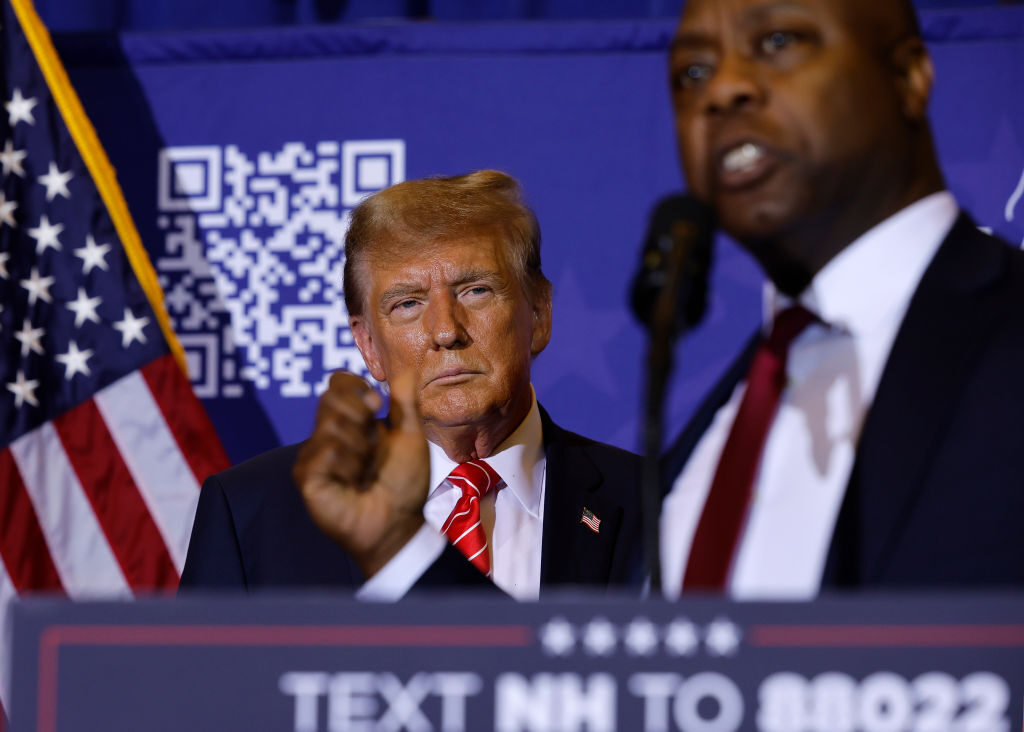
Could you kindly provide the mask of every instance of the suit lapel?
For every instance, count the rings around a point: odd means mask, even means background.
[[[556,585],[604,585],[608,582],[613,553],[623,514],[622,504],[602,489],[605,485],[604,476],[580,447],[572,440],[570,435],[553,423],[545,411],[541,408],[546,464],[541,575],[541,593]],[[581,521],[584,507],[600,519],[599,531],[595,532]]]
[[[854,467],[837,524],[826,568],[825,581],[830,584],[853,585],[876,582],[899,537],[900,530],[922,490],[930,463],[952,416],[965,380],[989,331],[994,324],[999,303],[998,290],[994,287],[1008,255],[995,241],[980,234],[967,216],[961,215],[922,278],[896,338],[863,429]]]

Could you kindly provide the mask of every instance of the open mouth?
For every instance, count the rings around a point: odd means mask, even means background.
[[[726,189],[735,189],[747,187],[758,183],[770,173],[774,166],[774,158],[768,149],[760,144],[749,140],[738,143],[727,148],[719,155],[718,176],[719,185]]]

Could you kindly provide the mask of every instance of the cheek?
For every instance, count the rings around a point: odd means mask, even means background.
[[[676,124],[677,142],[681,162],[688,187],[695,194],[700,197],[705,197],[708,190],[708,153],[706,145],[706,138],[700,123],[692,119],[688,113],[676,111]]]

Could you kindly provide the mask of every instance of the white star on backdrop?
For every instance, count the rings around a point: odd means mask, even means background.
[[[681,656],[692,656],[698,649],[700,640],[697,628],[692,622],[684,618],[676,618],[668,625],[665,633],[664,642],[666,650],[670,655]]]
[[[37,240],[36,255],[42,255],[48,247],[59,251],[63,248],[57,237],[65,229],[64,225],[59,223],[50,224],[47,215],[42,215],[40,221],[39,226],[28,230],[28,235]]]
[[[21,342],[21,357],[26,357],[30,351],[42,355],[44,351],[39,341],[45,333],[45,329],[41,328],[33,328],[29,320],[26,317],[21,331],[15,331],[15,338]]]
[[[89,274],[93,267],[98,267],[106,272],[108,268],[105,257],[112,247],[108,244],[97,245],[94,238],[90,235],[86,235],[86,246],[73,250],[74,254],[83,260],[83,266],[84,274]]]
[[[615,649],[617,640],[615,626],[605,618],[595,618],[585,626],[582,639],[583,647],[589,655],[605,656],[611,654]]]
[[[658,634],[656,626],[646,618],[641,617],[635,619],[627,626],[624,638],[624,644],[627,651],[633,656],[651,656],[658,647]]]
[[[76,299],[67,303],[66,306],[75,313],[75,327],[78,328],[87,320],[97,323],[101,322],[96,312],[96,308],[103,300],[98,296],[91,298],[87,297],[84,287],[78,288],[78,295]]]
[[[565,656],[571,653],[575,645],[575,632],[573,626],[563,618],[553,618],[540,629],[540,640],[545,651],[550,655]]]
[[[10,259],[10,254],[5,252],[0,252],[0,278],[5,279],[9,279],[9,273],[6,267],[6,262]]]
[[[74,340],[69,341],[69,351],[64,354],[59,354],[55,356],[56,360],[65,365],[65,376],[66,380],[70,380],[77,372],[87,376],[91,374],[86,361],[93,355],[93,349],[80,350]]]
[[[27,155],[27,151],[14,149],[12,140],[8,139],[5,143],[4,151],[0,151],[0,165],[4,176],[9,175],[12,171],[20,177],[24,177],[25,173],[21,163]]]
[[[113,324],[113,327],[122,333],[122,347],[127,348],[135,339],[142,343],[146,343],[146,338],[142,330],[149,322],[149,318],[145,316],[137,318],[132,314],[130,309],[126,307],[124,319]]]
[[[55,196],[60,195],[70,199],[71,195],[66,185],[74,175],[69,171],[61,172],[58,168],[55,162],[50,162],[47,174],[38,177],[38,182],[46,187],[46,198],[48,202],[52,201]]]
[[[739,647],[741,636],[740,628],[726,618],[717,618],[708,625],[705,635],[705,643],[709,653],[713,655],[722,656],[733,655]]]
[[[28,303],[30,307],[35,304],[37,300],[41,299],[48,303],[52,303],[52,298],[49,292],[49,287],[54,284],[55,280],[54,276],[42,277],[40,276],[36,267],[32,267],[30,279],[25,279],[20,281],[21,286],[28,291]]]
[[[7,383],[7,389],[13,393],[15,397],[15,408],[20,408],[26,402],[33,406],[38,407],[39,405],[34,392],[39,385],[38,380],[26,380],[23,373],[20,369],[17,373],[16,381]]]
[[[0,222],[14,228],[18,227],[13,215],[19,204],[15,201],[7,201],[4,193],[0,190]]]
[[[32,113],[32,109],[38,102],[36,97],[24,98],[19,88],[15,88],[11,100],[4,104],[9,116],[9,126],[14,127],[18,122],[23,121],[27,122],[31,125],[36,124]]]

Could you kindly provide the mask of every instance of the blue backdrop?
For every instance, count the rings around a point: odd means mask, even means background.
[[[484,24],[419,24],[57,38],[59,51],[121,179],[130,208],[165,287],[171,316],[187,350],[194,380],[234,460],[309,434],[318,391],[332,368],[360,369],[339,297],[342,242],[348,211],[365,194],[397,180],[493,167],[520,178],[544,231],[544,269],[556,287],[553,343],[535,364],[534,381],[539,397],[557,421],[574,430],[635,450],[645,338],[628,313],[625,296],[650,207],[659,196],[682,187],[664,71],[673,20]],[[932,114],[945,171],[957,197],[979,220],[1020,246],[1024,235],[1024,7],[930,12],[922,20],[939,74]],[[712,307],[704,325],[678,348],[679,369],[668,404],[670,433],[679,427],[758,321],[761,273],[733,244],[721,240],[716,255]]]

